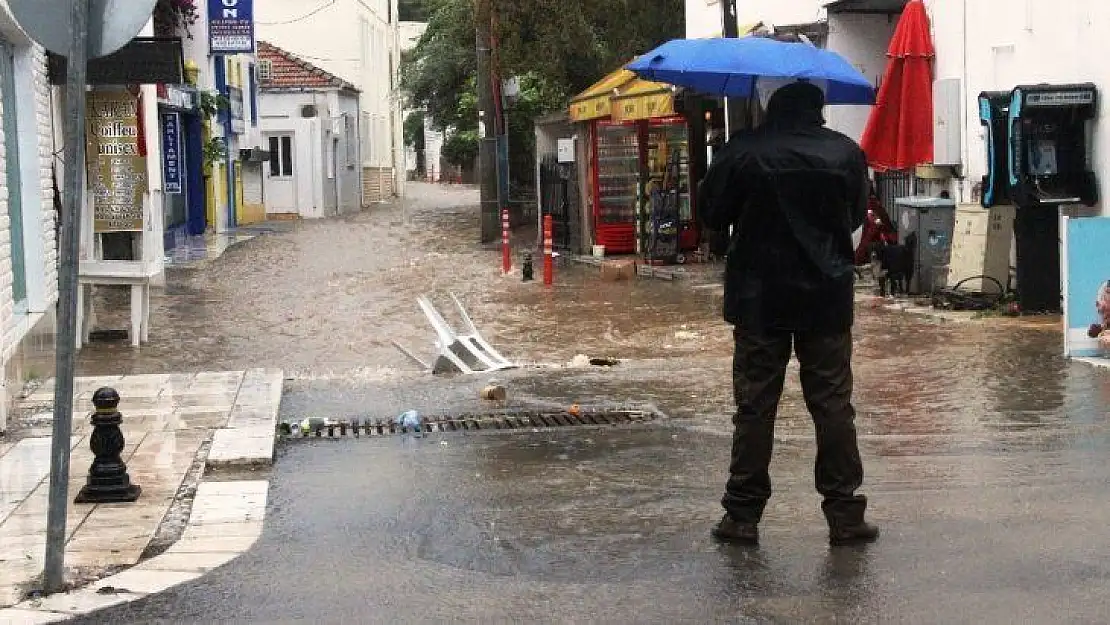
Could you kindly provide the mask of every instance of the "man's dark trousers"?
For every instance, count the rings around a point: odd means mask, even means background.
[[[775,419],[793,346],[800,364],[800,377],[806,404],[814,420],[818,450],[815,471],[816,489],[824,498],[822,507],[831,528],[853,526],[863,522],[867,498],[854,492],[862,485],[863,473],[854,423],[855,412],[851,402],[853,383],[851,364],[852,339],[850,331],[839,333],[820,333],[780,331],[750,334],[737,327],[735,331],[734,392],[738,408],[734,418],[735,429],[729,478],[722,504],[736,522],[758,524],[772,492],[768,469],[773,447]]]

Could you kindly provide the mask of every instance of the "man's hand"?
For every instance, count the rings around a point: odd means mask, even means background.
[[[1089,338],[1099,338],[1104,331],[1104,327],[1099,324],[1093,324],[1089,327],[1088,334]]]

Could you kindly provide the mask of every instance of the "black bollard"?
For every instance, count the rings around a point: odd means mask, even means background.
[[[90,438],[90,447],[95,457],[90,467],[86,485],[81,490],[75,499],[75,503],[112,503],[135,502],[141,494],[141,487],[131,483],[126,465],[120,456],[126,444],[121,428],[122,416],[118,409],[120,398],[116,390],[105,387],[96,391],[92,399],[96,409],[89,419],[94,428]]]
[[[534,272],[532,254],[529,252],[525,252],[523,256],[522,271],[522,281],[526,282],[534,280]]]

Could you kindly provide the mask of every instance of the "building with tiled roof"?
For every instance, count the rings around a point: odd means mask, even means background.
[[[258,41],[259,118],[269,158],[264,171],[264,199],[267,214],[274,218],[292,217],[315,218],[334,216],[359,210],[363,206],[361,124],[361,92],[355,85],[290,52],[264,41]]]
[[[299,57],[268,42],[258,41],[259,83],[262,90],[275,90],[336,89],[354,92],[360,91],[353,84]]]
[[[365,201],[370,204],[403,194],[404,171],[403,126],[402,108],[405,102],[398,92],[400,53],[399,14],[397,0],[329,0],[320,2],[301,0],[268,0],[253,3],[257,38],[289,53],[273,59],[270,93],[307,88],[341,89],[344,82],[352,84],[360,91],[360,115],[359,124]]]

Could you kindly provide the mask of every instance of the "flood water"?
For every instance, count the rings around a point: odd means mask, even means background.
[[[633,399],[656,402],[672,416],[703,418],[713,427],[726,425],[731,406],[731,330],[721,319],[718,289],[692,287],[696,280],[602,282],[594,267],[571,264],[558,267],[554,289],[521,281],[518,269],[501,276],[499,253],[477,245],[476,193],[469,188],[416,184],[403,202],[340,219],[298,223],[288,231],[265,235],[231,249],[220,259],[195,269],[169,270],[167,289],[153,298],[151,343],[135,350],[124,343],[96,343],[81,352],[80,370],[83,375],[280,367],[303,389],[370,386],[398,396],[396,408],[420,402],[415,388],[425,388],[426,409],[434,409],[461,384],[467,396],[479,381],[433,382],[391,344],[393,339],[431,361],[433,333],[414,301],[422,293],[431,296],[452,320],[449,293],[457,294],[487,339],[512,360],[525,364],[566,364],[578,354],[619,358],[623,364],[607,370],[527,370],[499,376],[513,381],[515,395],[558,402]],[[1054,431],[1073,421],[1101,417],[1110,399],[1110,376],[1063,360],[1056,326],[989,320],[967,323],[931,321],[861,305],[857,315],[855,361],[860,432],[867,435],[959,436],[964,444],[998,432]],[[783,402],[781,433],[809,434],[809,426],[796,382],[790,382]],[[713,281],[716,270],[690,268],[702,282]],[[102,326],[123,325],[123,317],[108,313]],[[105,297],[123,313],[122,299]]]
[[[282,367],[288,376],[281,417],[389,417],[409,408],[432,414],[520,406],[652,402],[670,417],[652,427],[356,440],[300,439],[284,444],[274,469],[265,534],[251,553],[193,583],[86,622],[204,621],[279,622],[325,614],[335,623],[371,618],[373,622],[816,622],[1014,623],[1103,622],[1110,611],[1110,542],[1105,531],[1110,374],[1061,358],[1060,330],[1049,320],[934,321],[860,304],[855,331],[856,402],[870,518],[884,528],[878,544],[862,550],[829,550],[812,480],[812,428],[794,375],[788,381],[779,417],[772,473],[775,488],[758,551],[735,550],[714,545],[708,538],[727,468],[731,411],[731,331],[721,320],[713,269],[691,267],[692,280],[603,282],[594,267],[560,267],[554,289],[500,274],[500,254],[476,246],[476,195],[470,190],[414,185],[406,202],[344,219],[298,224],[291,231],[260,237],[195,270],[170,272],[166,291],[155,299],[150,347],[96,344],[81,353],[83,374]],[[488,340],[527,368],[467,377],[435,378],[420,371],[390,344],[395,339],[429,359],[433,336],[414,299],[423,293],[445,304],[457,293]],[[616,367],[563,368],[577,354],[619,358]],[[506,403],[484,402],[477,391],[494,379],[508,387]]]

